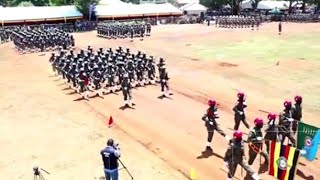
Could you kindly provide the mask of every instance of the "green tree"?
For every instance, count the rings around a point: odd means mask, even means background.
[[[30,2],[35,6],[46,6],[50,5],[50,4],[49,0],[29,0],[31,1],[25,0],[12,0],[12,4],[10,5],[14,6],[18,6],[20,3],[25,2]]]
[[[100,0],[75,0],[74,3],[76,7],[84,16],[84,17],[88,18],[89,16],[89,6],[91,3],[95,3],[98,4]]]
[[[72,5],[74,1],[72,0],[52,0],[50,1],[52,5],[56,6],[71,5]]]
[[[32,2],[28,1],[22,1],[21,4],[20,2],[18,6],[21,7],[33,7],[34,6]]]

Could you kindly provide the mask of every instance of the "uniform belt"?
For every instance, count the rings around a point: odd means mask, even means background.
[[[254,143],[250,142],[249,145],[252,150],[256,153],[260,153],[262,150],[262,143],[260,147],[260,148],[255,145]]]

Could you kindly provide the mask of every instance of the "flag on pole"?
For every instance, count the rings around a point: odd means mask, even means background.
[[[270,143],[270,152],[269,157],[270,155],[269,170],[269,175],[273,176],[278,179],[281,180],[293,180],[296,173],[296,167],[298,163],[298,159],[301,152],[297,149],[288,145],[283,145],[280,143],[273,141],[271,142]]]
[[[112,126],[114,121],[113,120],[112,116],[111,115],[108,122],[108,126],[111,127]]]
[[[307,160],[312,161],[316,158],[318,149],[318,145],[320,140],[320,129],[314,126],[301,122],[300,121],[298,125],[297,142],[297,148],[303,150],[305,150],[306,153],[302,155],[302,156],[306,158]]]

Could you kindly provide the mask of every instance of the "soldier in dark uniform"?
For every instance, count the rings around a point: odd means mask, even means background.
[[[155,66],[153,60],[153,58],[152,55],[148,61],[147,65],[146,66],[148,75],[148,79],[150,84],[155,84]]]
[[[259,180],[260,178],[258,174],[254,172],[252,168],[245,162],[245,157],[243,141],[242,139],[243,133],[239,131],[235,131],[233,134],[233,139],[232,139],[226,152],[224,158],[224,162],[227,167],[228,167],[228,180],[232,180],[236,171],[238,165],[245,169],[254,180]]]
[[[205,121],[205,125],[207,129],[208,134],[207,141],[207,146],[206,144],[207,149],[211,149],[211,144],[214,133],[214,129],[215,130],[229,141],[230,139],[220,128],[216,120],[217,119],[219,118],[217,104],[215,100],[211,99],[208,102],[209,107],[207,110],[207,112],[203,115],[202,120]]]
[[[110,92],[112,92],[116,91],[117,87],[117,86],[114,79],[116,74],[116,72],[114,68],[112,63],[110,62],[109,61],[107,68],[104,79],[108,80],[107,81],[107,86]]]
[[[124,74],[124,78],[121,85],[124,98],[125,104],[125,106],[133,106],[135,105],[132,101],[131,89],[132,89],[129,79],[129,78],[128,74]]]
[[[267,152],[269,152],[269,145],[271,141],[278,141],[278,128],[275,121],[276,121],[276,119],[277,115],[272,113],[269,113],[267,117],[269,121],[268,122],[266,130],[266,133],[264,137],[265,141],[265,145],[266,145]]]
[[[279,124],[278,126],[279,130],[279,134],[281,142],[283,143],[286,137],[290,139],[291,145],[295,147],[296,143],[296,141],[294,137],[294,134],[292,130],[292,126],[294,122],[293,116],[293,112],[292,105],[291,101],[285,101],[284,104],[285,109],[280,113],[279,120]]]
[[[249,157],[248,164],[251,166],[253,163],[257,155],[258,154],[262,155],[265,159],[265,163],[266,165],[269,161],[269,156],[267,152],[263,149],[263,134],[261,130],[264,124],[262,119],[258,118],[257,117],[254,121],[255,127],[252,129],[251,129],[249,133],[247,142],[249,143]]]
[[[279,35],[281,35],[282,29],[282,25],[281,20],[278,25],[278,29]]]
[[[89,79],[84,69],[82,68],[77,75],[77,78],[79,86],[79,92],[82,96],[83,98],[87,99],[89,98],[88,89],[87,85],[89,84]]]
[[[298,125],[298,124],[301,120],[302,116],[302,105],[301,107],[302,101],[302,97],[298,95],[296,97],[295,95],[294,101],[295,99],[295,103],[293,109],[293,116],[292,116],[295,121],[294,121],[293,125],[293,129],[294,133],[296,133]]]
[[[238,130],[239,128],[240,122],[242,121],[247,128],[250,129],[250,127],[247,121],[246,122],[246,118],[244,110],[247,106],[246,102],[245,101],[245,94],[241,92],[240,91],[237,95],[238,99],[237,103],[234,107],[233,110],[235,113],[235,121],[234,130]]]
[[[168,81],[170,78],[168,76],[168,72],[167,74],[165,65],[163,65],[160,67],[159,76],[161,87],[162,96],[165,97],[169,97],[167,96],[172,95],[169,90]]]

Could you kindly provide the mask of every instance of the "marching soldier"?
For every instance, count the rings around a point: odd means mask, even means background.
[[[260,180],[260,179],[259,175],[255,172],[253,170],[245,161],[245,157],[243,141],[242,139],[243,133],[239,131],[235,131],[233,134],[233,139],[232,139],[226,152],[224,158],[224,162],[225,164],[228,168],[228,176],[227,180],[232,180],[236,171],[238,165],[245,169],[254,180]]]
[[[164,97],[168,97],[168,96],[173,94],[171,93],[170,92],[168,84],[168,80],[171,78],[168,77],[168,73],[166,71],[166,66],[164,65],[163,64],[160,68],[159,76],[161,87],[162,96]]]
[[[207,143],[207,149],[211,149],[211,144],[214,133],[215,130],[229,141],[231,138],[224,133],[223,130],[221,130],[217,122],[216,121],[219,117],[218,113],[218,109],[216,101],[212,99],[211,98],[208,102],[209,108],[208,108],[206,113],[203,115],[202,120],[205,121],[205,125],[207,129],[208,134]]]
[[[290,140],[291,144],[291,145],[295,147],[296,143],[292,129],[292,126],[294,122],[293,115],[292,117],[293,113],[292,105],[291,101],[285,101],[284,104],[285,109],[280,113],[279,118],[279,134],[281,142],[283,143],[286,137]]]
[[[261,130],[264,124],[263,120],[259,118],[256,118],[254,121],[255,126],[254,128],[250,130],[248,138],[249,148],[249,157],[248,164],[251,166],[253,163],[257,155],[257,154],[261,154],[265,159],[265,163],[266,165],[269,161],[269,157],[266,151],[264,150],[263,149],[263,134]]]
[[[132,101],[131,89],[132,89],[129,79],[128,73],[123,76],[124,78],[121,85],[124,98],[125,104],[125,106],[133,106],[135,105]]]
[[[275,121],[276,121],[276,119],[277,115],[272,113],[269,113],[267,117],[269,121],[268,122],[266,130],[266,133],[264,137],[265,141],[265,145],[266,145],[267,152],[269,152],[269,143],[272,141],[278,141],[278,128]]]
[[[245,94],[241,92],[240,91],[237,95],[238,99],[237,104],[234,106],[233,110],[235,113],[234,117],[235,121],[234,130],[238,130],[239,128],[240,122],[242,121],[247,128],[250,129],[250,127],[247,121],[246,122],[246,118],[244,110],[247,106],[246,102],[245,101]]]
[[[295,99],[295,103],[293,109],[293,119],[295,120],[293,124],[293,129],[294,133],[296,133],[298,125],[298,124],[301,120],[302,116],[302,105],[301,107],[302,101],[302,97],[298,95],[296,97],[295,95],[294,101]]]

